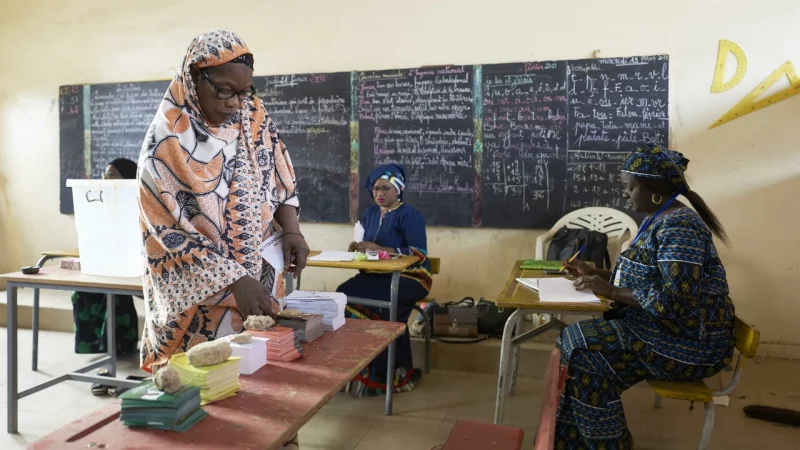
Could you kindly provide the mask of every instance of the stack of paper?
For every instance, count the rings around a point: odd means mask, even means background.
[[[280,361],[287,362],[292,361],[302,356],[304,351],[294,330],[290,328],[279,326],[274,326],[270,329],[265,331],[248,331],[254,336],[267,338],[268,361]]]
[[[267,364],[268,355],[267,338],[257,337],[252,337],[251,342],[246,344],[239,344],[231,342],[232,354],[235,357],[240,357],[240,374],[245,375],[249,375],[255,372]]]
[[[355,256],[355,252],[333,251],[324,251],[319,254],[311,257],[308,259],[312,261],[323,262],[346,262],[353,261]]]
[[[599,303],[600,299],[595,294],[590,291],[578,291],[574,286],[572,281],[566,278],[555,277],[549,278],[517,278],[517,282],[527,287],[539,291],[539,302],[562,303]]]
[[[324,316],[323,322],[325,331],[335,331],[345,324],[345,317],[344,313],[347,302],[347,298],[345,294],[341,293],[302,291],[294,291],[284,299],[286,308],[291,309],[310,314],[320,314]]]
[[[279,316],[277,320],[278,325],[294,329],[301,342],[312,342],[323,334],[325,330],[323,322],[325,316],[318,314],[311,314],[303,313],[300,317],[294,318],[283,317]]]
[[[201,399],[200,388],[183,385],[177,392],[170,394],[158,390],[151,381],[147,381],[134,388],[127,391],[121,395],[121,419],[124,425],[132,427],[138,427],[185,432],[202,419],[208,415],[201,407]]]
[[[180,375],[182,383],[191,386],[200,387],[201,403],[203,405],[233,396],[239,389],[240,357],[231,357],[227,361],[211,366],[195,367],[190,364],[184,352],[172,356],[169,363]]]

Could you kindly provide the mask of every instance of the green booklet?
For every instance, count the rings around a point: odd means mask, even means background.
[[[528,259],[521,264],[520,268],[524,270],[561,270],[563,263],[562,261],[549,261]]]
[[[162,430],[182,432],[186,432],[193,426],[208,415],[203,409],[198,408],[178,420],[171,421],[160,417],[155,416],[143,419],[133,420],[123,420],[123,424],[130,427],[139,427]]]
[[[171,408],[176,409],[190,401],[195,397],[200,398],[200,388],[192,386],[182,385],[178,391],[174,393],[166,393],[157,389],[154,385],[152,381],[146,381],[135,387],[125,392],[121,396],[122,401],[121,404],[122,410],[137,408]]]

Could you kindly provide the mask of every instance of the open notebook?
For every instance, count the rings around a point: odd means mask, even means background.
[[[579,291],[575,289],[572,281],[566,278],[554,277],[549,278],[517,278],[517,282],[528,288],[539,291],[540,302],[547,303],[600,303],[600,299],[590,291]]]

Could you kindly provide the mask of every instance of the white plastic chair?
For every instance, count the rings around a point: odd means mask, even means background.
[[[630,246],[638,231],[638,227],[635,221],[625,213],[611,208],[601,207],[590,207],[571,212],[564,216],[546,233],[539,236],[536,243],[536,260],[542,260],[546,259],[545,245],[549,243],[560,229],[564,227],[571,229],[586,229],[592,231],[597,231],[605,234],[609,237],[609,241],[622,238],[626,232],[630,233],[628,239],[621,244],[621,250],[625,250]]]

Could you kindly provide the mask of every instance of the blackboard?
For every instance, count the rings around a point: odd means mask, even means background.
[[[406,186],[404,201],[414,206],[424,213],[427,223],[433,225],[471,226],[472,221],[474,176],[473,145],[473,71],[471,66],[444,67],[368,72],[358,72],[357,79],[358,119],[360,148],[359,173],[363,181],[374,167],[388,163],[401,163],[406,169]],[[368,192],[362,188],[361,203],[362,209],[373,202]]]
[[[567,212],[590,206],[604,206],[625,210],[618,173],[626,154],[640,144],[668,144],[669,126],[668,108],[669,58],[665,55],[384,70],[254,77],[254,86],[273,117],[294,161],[302,207],[301,221],[333,223],[353,222],[372,201],[362,182],[376,165],[393,162],[406,166],[407,188],[404,200],[421,211],[429,225],[505,228],[548,228]],[[107,162],[119,156],[136,160],[146,130],[168,81],[60,87],[61,212],[72,213],[71,192],[63,186],[66,178],[100,177]]]

